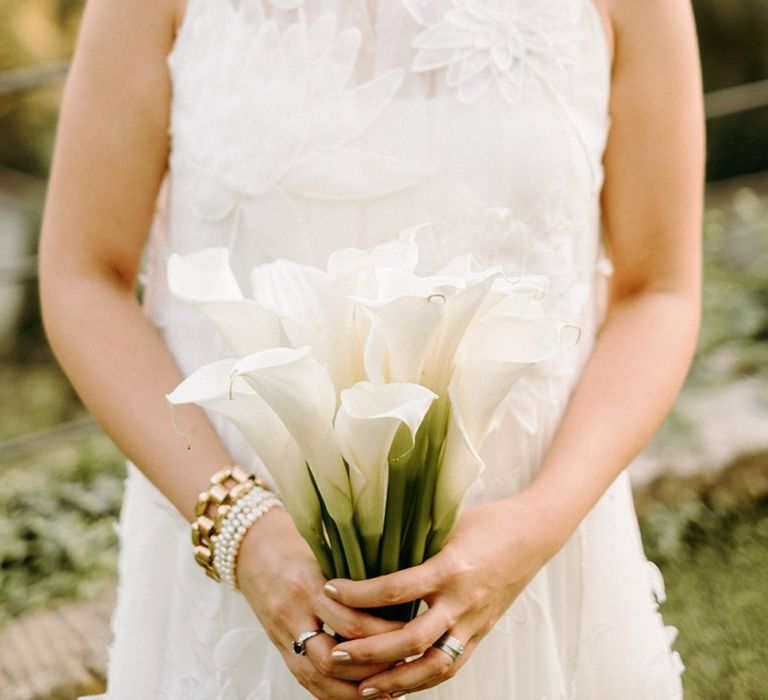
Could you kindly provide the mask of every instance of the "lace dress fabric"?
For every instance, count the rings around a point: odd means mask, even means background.
[[[167,255],[227,245],[244,290],[253,264],[282,257],[320,266],[334,249],[345,246],[370,247],[423,220],[434,223],[422,246],[421,272],[432,272],[456,255],[471,252],[481,265],[501,264],[512,274],[544,274],[552,280],[547,302],[553,312],[581,328],[580,342],[522,379],[508,397],[482,452],[488,467],[469,491],[467,505],[497,499],[523,489],[534,477],[591,348],[600,319],[601,289],[611,266],[601,253],[599,196],[603,179],[602,156],[609,127],[610,61],[602,20],[590,0],[191,0],[168,61],[173,87],[169,173],[160,197],[147,253],[145,311],[161,331],[183,373],[230,354],[211,324],[196,311],[170,298],[164,274]],[[656,606],[665,597],[661,572],[644,556],[626,472],[621,474],[582,522],[562,550],[538,573],[452,681],[412,696],[432,700],[657,700],[681,698],[682,661],[672,645],[678,630],[664,624]],[[312,697],[292,678],[243,597],[205,577],[192,559],[188,524],[131,462],[121,516],[118,602],[113,618],[106,700],[295,700]],[[234,458],[269,479],[262,465],[230,425],[210,416]]]

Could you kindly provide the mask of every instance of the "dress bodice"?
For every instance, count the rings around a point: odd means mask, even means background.
[[[607,133],[610,68],[604,30],[591,0],[257,0],[190,0],[168,63],[173,83],[169,248],[182,252],[213,244],[230,246],[236,259],[249,264],[281,256],[320,266],[336,246],[369,246],[420,220],[435,221],[433,244],[423,263],[436,267],[456,253],[473,250],[481,263],[504,262],[514,268],[544,267],[548,275],[586,275],[592,265],[602,179],[601,159]]]

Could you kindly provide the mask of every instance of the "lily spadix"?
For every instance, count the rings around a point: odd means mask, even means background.
[[[225,359],[202,367],[194,372],[165,397],[171,405],[194,403],[209,411],[223,415],[234,424],[268,470],[298,530],[311,546],[324,569],[331,571],[330,558],[323,535],[321,510],[306,463],[303,452],[280,418],[248,383],[231,386],[237,359]]]
[[[334,425],[337,442],[350,469],[349,473],[356,523],[362,539],[366,563],[369,570],[375,570],[380,540],[384,531],[388,489],[392,469],[412,451],[417,431],[437,394],[418,384],[398,383],[376,385],[362,381],[341,392],[341,405],[336,416]]]

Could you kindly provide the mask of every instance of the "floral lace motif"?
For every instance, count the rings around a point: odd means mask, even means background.
[[[454,189],[454,195],[441,202],[439,212],[423,212],[434,224],[432,235],[424,241],[423,259],[432,266],[461,255],[471,255],[478,264],[478,269],[499,263],[511,276],[545,274],[551,281],[549,300],[550,307],[566,319],[576,320],[591,296],[591,281],[596,262],[595,244],[589,221],[574,212],[573,195],[563,186],[556,186],[536,203],[529,212],[516,212],[507,206],[493,205],[486,202],[465,183],[457,183]]]
[[[558,0],[401,0],[415,19],[426,27],[412,42],[417,51],[411,67],[415,71],[431,71],[445,68],[445,84],[456,91],[458,99],[465,103],[473,103],[492,83],[509,103],[518,104],[526,90],[550,81],[562,80],[567,74],[567,66],[575,60],[572,28],[577,18],[576,3]]]
[[[211,53],[198,59],[193,74],[184,74],[182,56],[174,50],[168,59],[175,78],[176,106],[172,123],[175,161],[190,160],[199,172],[193,197],[195,213],[205,221],[221,221],[232,216],[231,227],[234,246],[241,235],[258,242],[264,254],[275,256],[291,249],[299,255],[308,248],[307,236],[293,200],[297,197],[325,200],[348,200],[384,194],[412,186],[435,170],[431,162],[405,160],[357,144],[392,99],[403,81],[406,69],[394,67],[367,81],[350,86],[361,43],[361,31],[356,25],[339,30],[336,17],[326,12],[308,24],[297,0],[269,0],[280,9],[299,8],[300,18],[282,28],[274,18],[267,18],[262,0],[250,0],[235,8],[224,2],[216,22],[198,21],[191,27],[191,45],[199,34],[220,31],[224,40],[239,44],[227,51],[217,51],[217,41],[206,41]],[[196,20],[210,20],[202,13]]]

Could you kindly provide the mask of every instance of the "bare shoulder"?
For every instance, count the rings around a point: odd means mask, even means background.
[[[95,261],[119,272],[120,277],[131,281],[135,276],[159,189],[167,166],[169,146],[168,126],[172,92],[167,59],[185,8],[182,0],[87,0],[62,101],[43,226],[41,249],[44,260],[67,261],[74,266]]]
[[[602,199],[605,230],[614,266],[614,292],[622,293],[642,288],[651,280],[667,288],[675,286],[689,290],[697,289],[697,279],[705,156],[705,128],[700,64],[696,28],[690,0],[595,0],[603,5],[609,15],[615,38],[615,56],[613,66],[610,109],[612,120],[604,158],[605,180]]]
[[[87,0],[84,10],[77,50],[82,53],[86,50],[81,47],[93,45],[103,50],[110,47],[114,53],[121,50],[127,45],[132,43],[137,54],[140,49],[160,52],[167,50],[172,43],[177,27],[183,16],[185,0]]]
[[[673,50],[675,43],[680,52],[690,51],[695,44],[696,32],[691,0],[593,0],[605,18],[609,20],[614,36],[616,49],[619,56],[624,53],[651,47]]]

